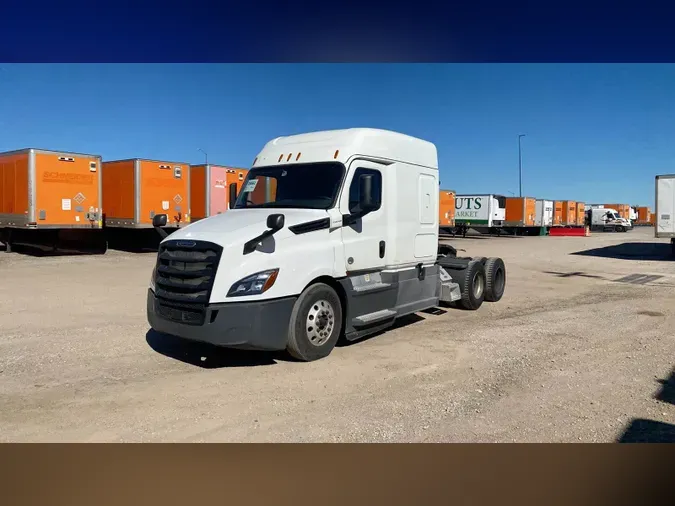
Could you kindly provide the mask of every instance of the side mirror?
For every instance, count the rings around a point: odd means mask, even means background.
[[[152,218],[152,223],[153,227],[158,228],[164,227],[168,224],[167,223],[168,218],[166,214],[157,214]]]
[[[232,182],[229,186],[229,209],[231,209],[234,207],[237,197],[237,184]]]
[[[365,174],[360,176],[359,183],[359,206],[362,212],[370,212],[374,207],[372,186],[372,182],[373,176]]]
[[[161,227],[165,227],[167,224],[167,219],[168,219],[166,214],[155,214],[152,220],[152,224],[153,226],[162,238],[166,238],[169,234]]]
[[[283,214],[272,214],[267,217],[266,224],[269,230],[277,231],[283,228],[285,223],[285,218]]]

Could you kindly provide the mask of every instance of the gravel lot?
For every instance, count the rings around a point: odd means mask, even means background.
[[[470,238],[449,241],[468,255],[501,256],[507,264],[507,293],[501,301],[472,312],[449,309],[406,319],[397,328],[336,350],[326,359],[309,364],[290,362],[281,354],[238,352],[185,343],[147,331],[144,298],[155,255],[111,251],[101,256],[37,257],[0,251],[0,440],[5,441],[441,442],[609,442],[618,440],[635,419],[675,424],[671,373],[675,364],[675,262],[669,258],[669,243],[653,239],[653,228],[638,228],[625,234],[595,234],[590,237]],[[649,436],[651,422],[639,424],[641,437]],[[590,249],[594,255],[573,255]]]

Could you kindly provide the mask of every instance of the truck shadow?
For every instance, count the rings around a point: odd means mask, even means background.
[[[426,318],[414,313],[412,314],[401,317],[394,321],[393,325],[375,333],[353,341],[348,341],[342,337],[335,346],[344,348],[356,345],[378,337],[393,330],[406,327],[424,320]],[[438,308],[433,308],[435,309],[425,311],[425,313],[432,314],[444,314],[445,310]],[[440,311],[440,313],[435,313],[432,311]]]
[[[657,393],[656,392],[655,398],[659,401],[675,405],[675,368],[673,368],[669,377],[665,379],[661,379],[657,380],[661,385],[661,387]]]
[[[624,430],[617,440],[618,443],[675,443],[675,425],[673,424],[640,418],[637,418],[632,420]],[[653,397],[658,401],[675,405],[675,367],[667,379],[658,379],[657,381],[661,386]]]
[[[663,422],[646,419],[633,419],[621,435],[617,440],[618,443],[675,443],[675,425]]]
[[[14,244],[12,247],[12,253],[34,257],[55,257],[78,256],[83,256],[104,255],[107,251],[106,246],[95,246],[75,244],[59,245],[56,250],[50,246],[46,246],[38,244]],[[6,253],[7,247],[3,243],[0,247],[0,252]]]
[[[203,343],[196,342],[165,334],[150,329],[146,334],[146,342],[154,351],[169,358],[191,365],[207,369],[213,369],[239,367],[265,366],[274,365],[279,361],[292,361],[285,357],[283,352],[247,351],[223,348]]]
[[[606,247],[584,250],[571,253],[571,255],[633,260],[673,261],[675,258],[671,252],[671,245],[668,243],[644,242],[627,242]]]
[[[588,274],[584,272],[579,271],[567,272],[568,273],[553,271],[542,271],[543,273],[553,275],[562,278],[578,277],[582,277],[594,279],[599,279],[603,280],[607,278],[599,275]]]

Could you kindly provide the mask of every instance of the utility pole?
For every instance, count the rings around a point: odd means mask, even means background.
[[[526,135],[524,134],[519,134],[518,137],[518,153],[519,175],[519,196],[522,197],[522,154],[521,139]]]
[[[205,156],[205,164],[208,165],[208,155],[203,149],[199,148],[198,147],[198,151],[202,152]]]

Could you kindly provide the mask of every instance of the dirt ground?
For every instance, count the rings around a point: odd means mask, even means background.
[[[280,354],[237,352],[192,344],[150,332],[145,315],[145,296],[155,255],[112,252],[98,256],[41,257],[0,252],[0,441],[431,442],[605,442],[673,438],[675,419],[672,370],[675,365],[675,265],[667,242],[653,239],[653,228],[638,228],[625,234],[597,234],[587,237],[469,238],[449,241],[468,255],[500,256],[506,261],[508,282],[504,299],[471,312],[452,309],[406,318],[397,328],[356,343],[336,348],[328,358],[312,363],[293,363]]]

